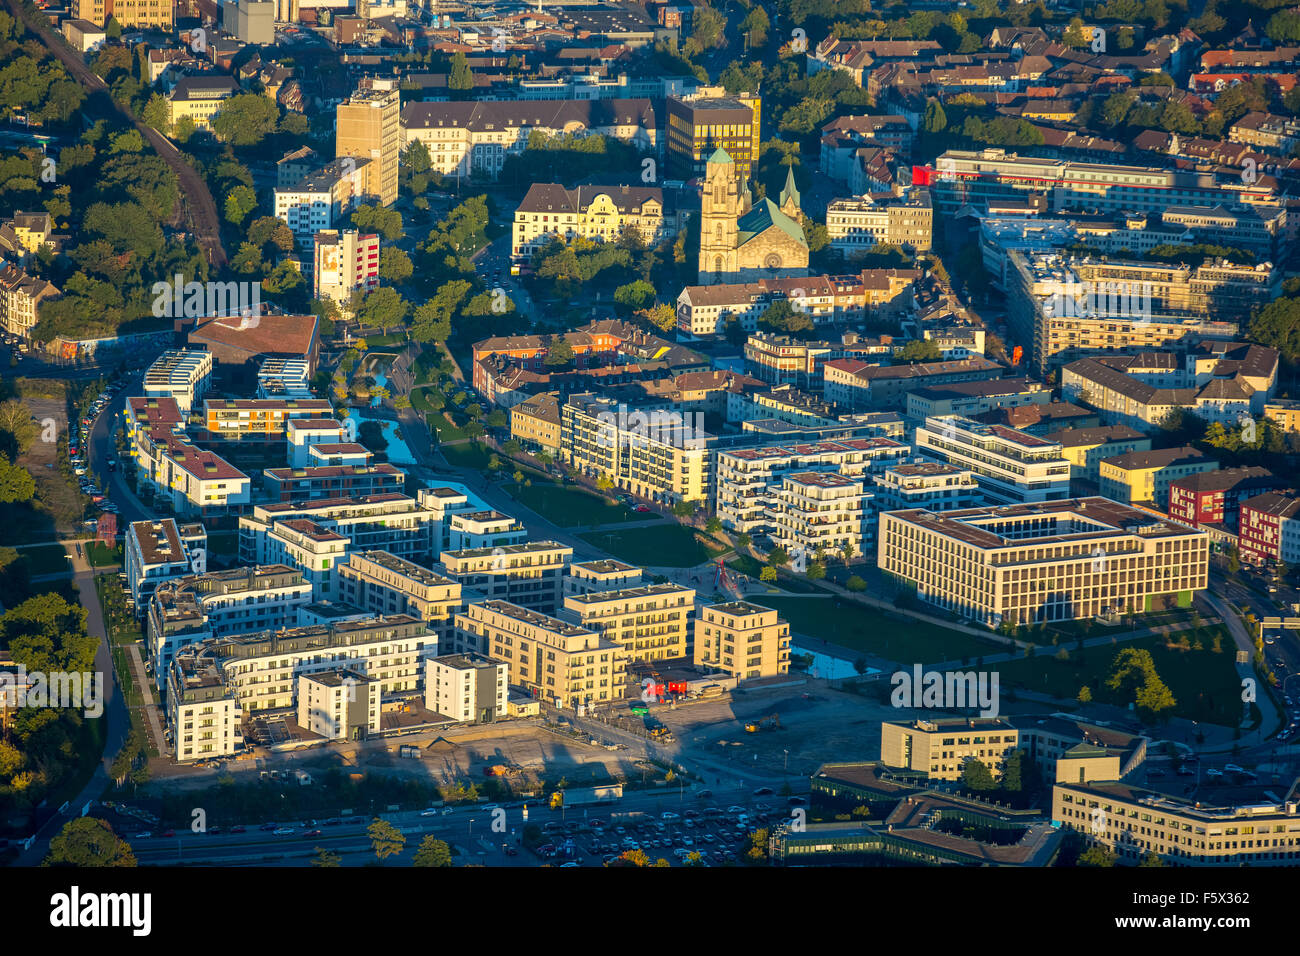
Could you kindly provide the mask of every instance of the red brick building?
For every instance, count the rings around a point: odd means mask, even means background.
[[[1171,482],[1169,496],[1169,516],[1197,527],[1210,526],[1236,527],[1240,502],[1249,497],[1280,488],[1284,485],[1274,474],[1263,468],[1252,466],[1197,473]]]
[[[1239,510],[1239,555],[1242,562],[1259,565],[1272,561],[1294,560],[1293,552],[1300,534],[1300,499],[1271,492],[1267,492],[1242,501]]]

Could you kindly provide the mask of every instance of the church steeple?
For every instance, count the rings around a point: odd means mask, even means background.
[[[787,177],[779,198],[779,207],[782,212],[798,221],[802,221],[802,214],[800,206],[801,200],[800,194],[797,188],[793,174],[793,166],[787,168]]]

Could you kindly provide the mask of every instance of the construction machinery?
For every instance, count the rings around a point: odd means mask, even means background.
[[[781,729],[779,714],[774,713],[758,720],[748,722],[744,725],[746,731],[750,733],[755,733],[766,730],[777,730]]]

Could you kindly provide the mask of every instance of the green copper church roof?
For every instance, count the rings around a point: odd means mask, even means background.
[[[742,244],[774,226],[802,245],[807,245],[803,230],[799,223],[781,211],[778,205],[769,198],[765,197],[737,221],[738,239]]]
[[[733,160],[727,152],[720,146],[709,158],[707,161],[708,164],[718,163],[727,164],[734,164]]]

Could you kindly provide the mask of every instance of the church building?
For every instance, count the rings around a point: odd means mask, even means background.
[[[754,203],[748,182],[739,174],[731,157],[721,147],[709,158],[702,200],[698,281],[701,285],[746,282],[767,278],[804,276],[808,274],[809,251],[802,224],[804,219],[791,168],[778,203],[766,198]]]

